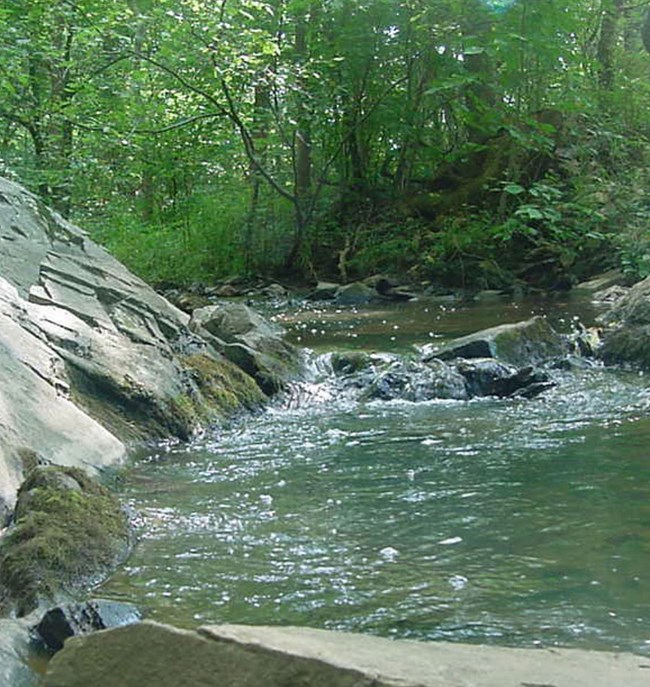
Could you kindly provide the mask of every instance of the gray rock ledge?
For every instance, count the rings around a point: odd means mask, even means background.
[[[141,624],[97,633],[68,641],[64,649],[53,658],[44,683],[45,687],[86,687],[93,684],[108,687],[139,687],[146,685],[167,687],[372,687],[647,687],[650,679],[650,659],[634,655],[563,649],[518,649],[445,643],[386,639],[369,636],[306,628],[227,625],[202,627],[195,633],[145,621]]]

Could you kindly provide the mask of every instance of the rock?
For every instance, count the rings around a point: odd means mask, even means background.
[[[624,286],[628,281],[626,276],[618,269],[613,269],[592,277],[588,281],[581,282],[574,287],[574,290],[581,291],[593,294],[615,286]]]
[[[69,637],[85,635],[97,631],[140,622],[142,618],[140,613],[136,606],[132,604],[103,599],[91,599],[83,603],[67,603],[48,610],[33,630],[49,651],[56,652],[63,648],[64,643]]]
[[[326,282],[318,282],[316,286],[307,294],[306,299],[312,301],[333,300],[335,297],[340,285],[336,283]]]
[[[275,393],[284,387],[287,383],[300,375],[302,364],[300,351],[283,340],[284,331],[241,303],[224,303],[195,310],[190,323],[190,328],[211,342],[214,348],[256,380],[262,391],[268,395]]]
[[[208,295],[220,298],[227,297],[236,297],[241,296],[243,292],[241,288],[233,284],[226,283],[208,290]],[[206,303],[197,304],[197,307],[205,307]]]
[[[494,359],[455,359],[450,363],[434,358],[425,363],[387,354],[381,355],[362,352],[338,352],[329,355],[328,359],[331,372],[338,378],[337,387],[343,392],[358,396],[362,400],[402,400],[417,402],[440,399],[467,400],[471,398],[487,396],[531,398],[556,385],[549,375],[530,366],[519,368]]]
[[[210,303],[209,298],[201,294],[190,292],[185,292],[180,294],[174,302],[176,306],[186,313],[191,313],[194,309],[206,306]]]
[[[470,397],[494,396],[503,398],[510,397],[532,398],[555,386],[548,374],[530,367],[518,368],[493,359],[456,360],[454,367],[466,380],[468,392]]]
[[[282,299],[287,297],[288,293],[287,289],[285,287],[278,283],[273,282],[266,286],[261,289],[260,293],[264,296],[268,298],[275,299]]]
[[[611,310],[604,315],[601,320],[610,326],[603,334],[603,341],[598,353],[599,357],[607,364],[623,364],[650,370],[650,276],[634,285],[627,294],[615,302]]]
[[[344,305],[360,305],[367,304],[377,299],[378,295],[376,290],[360,282],[355,282],[339,287],[336,291],[334,299],[337,304]]]
[[[42,467],[33,469],[19,490],[15,513],[15,521],[0,541],[0,612],[24,615],[34,609],[42,601],[55,601],[102,578],[128,551],[131,539],[128,519],[117,498],[79,468]]]
[[[450,360],[457,358],[493,358],[517,366],[535,365],[556,357],[566,355],[570,350],[564,337],[554,331],[544,318],[538,316],[522,322],[501,325],[460,338],[438,347],[429,345],[423,351],[423,360],[427,362],[433,359]]]
[[[370,353],[362,351],[337,351],[330,354],[330,363],[334,374],[341,375],[349,375],[369,368],[373,363],[373,358]]]
[[[499,290],[486,289],[476,293],[474,296],[474,300],[481,303],[495,303],[502,302],[504,298],[504,293]]]
[[[381,294],[385,293],[399,286],[399,282],[392,278],[382,274],[374,274],[362,280],[362,283]]]
[[[636,655],[563,649],[515,649],[474,645],[387,639],[363,635],[307,628],[222,625],[201,628],[197,631],[186,631],[148,622],[70,639],[49,663],[43,687],[87,687],[92,684],[107,687],[199,687],[296,687],[303,684],[312,687],[512,687],[524,685],[611,687],[646,687],[650,660]]]
[[[465,400],[469,398],[464,378],[452,368],[441,361],[432,361],[429,365],[413,361],[397,359],[386,366],[381,367],[370,382],[364,392],[362,398],[369,400],[402,400],[418,402],[436,399],[446,399]]]
[[[585,358],[593,358],[596,354],[602,342],[602,329],[595,327],[585,327],[582,323],[578,322],[574,327],[573,331],[568,337],[568,343],[573,349],[573,355]]]
[[[33,618],[27,619],[0,619],[0,685],[8,687],[31,687],[40,683],[39,677],[31,671],[28,664],[30,657],[30,646],[29,625]]]
[[[597,303],[606,304],[612,307],[620,301],[625,296],[629,293],[630,287],[615,285],[599,291],[595,292],[592,298],[593,302]]]
[[[207,395],[192,364],[196,356],[210,358],[219,372],[220,386],[229,399],[242,398],[241,406],[249,402],[254,384],[249,377],[188,328],[189,317],[159,295],[93,242],[80,230],[49,209],[18,185],[0,178],[0,412],[0,518],[11,510],[18,486],[33,463],[81,466],[93,472],[121,462],[125,456],[125,440],[171,436],[188,437],[193,431],[222,417],[223,407],[214,404],[217,374],[210,375]]]

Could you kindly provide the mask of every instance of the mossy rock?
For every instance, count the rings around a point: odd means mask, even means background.
[[[605,335],[602,346],[598,353],[600,358],[608,365],[621,365],[650,371],[650,325],[645,326],[624,326]]]
[[[184,367],[192,377],[193,381],[200,391],[202,400],[188,395],[174,400],[181,411],[194,417],[194,424],[200,424],[200,419],[218,416],[224,417],[244,408],[253,409],[259,406],[265,401],[265,397],[252,377],[247,374],[234,364],[225,358],[219,360],[204,354],[197,354],[184,357],[182,361]]]
[[[458,358],[493,358],[517,366],[536,365],[557,357],[564,357],[569,351],[565,337],[555,332],[546,319],[537,316],[528,320],[516,323],[500,325],[465,336],[438,347],[427,349],[423,357],[425,362],[435,358],[442,360],[452,360]]]
[[[3,613],[14,612],[21,616],[34,609],[42,601],[54,601],[69,596],[100,579],[127,553],[130,539],[130,528],[127,516],[115,496],[80,469],[72,468],[48,467],[33,470],[19,489],[15,514],[15,522],[0,542],[0,609]]]

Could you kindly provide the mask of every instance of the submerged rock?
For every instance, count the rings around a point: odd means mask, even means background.
[[[604,332],[602,345],[598,352],[603,361],[608,364],[626,364],[650,370],[650,276],[635,285],[621,298],[616,300],[610,311],[606,313],[602,319],[609,328]]]
[[[556,357],[566,355],[570,350],[565,338],[553,330],[544,318],[538,316],[522,322],[501,325],[474,333],[439,346],[428,346],[424,349],[422,358],[426,362],[433,359],[450,360],[457,358],[493,358],[517,366],[535,365]]]
[[[44,687],[87,687],[92,684],[107,687],[177,687],[181,686],[292,687],[302,685],[313,687],[495,687],[530,685],[568,687],[587,685],[591,687],[646,687],[649,661],[640,656],[565,649],[516,649],[447,643],[388,639],[364,635],[307,628],[224,625],[204,627],[196,631],[178,630],[168,626],[147,622],[69,640],[64,649],[52,658],[44,682]]]
[[[216,385],[228,396],[227,410],[260,401],[263,397],[250,377],[188,328],[189,316],[177,309],[93,242],[79,229],[63,219],[18,185],[0,178],[0,396],[0,425],[3,437],[0,446],[0,522],[11,509],[24,474],[36,464],[78,465],[92,471],[120,462],[125,457],[124,439],[191,435],[194,430],[223,416],[224,406],[217,403]],[[196,355],[212,361],[211,375],[196,374]]]
[[[13,523],[0,541],[0,613],[12,612],[22,616],[30,612],[42,601],[54,601],[100,579],[128,552],[130,541],[130,528],[128,519],[117,498],[78,468],[34,468],[21,487],[18,496]]]
[[[33,628],[33,632],[42,642],[49,651],[56,652],[63,648],[65,642],[69,637],[85,635],[93,632],[140,622],[142,618],[136,605],[104,599],[91,599],[83,603],[67,603],[48,610],[38,624]]]

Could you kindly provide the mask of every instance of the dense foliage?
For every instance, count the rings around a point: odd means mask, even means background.
[[[349,279],[383,270],[463,286],[503,287],[524,283],[542,288],[564,286],[594,270],[618,262],[635,274],[650,273],[649,214],[647,166],[650,104],[648,3],[619,0],[305,0],[6,0],[0,9],[0,154],[5,170],[38,191],[58,209],[88,227],[121,258],[147,278],[180,282],[255,271]]]

